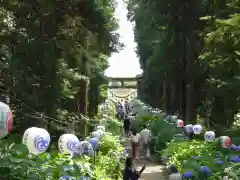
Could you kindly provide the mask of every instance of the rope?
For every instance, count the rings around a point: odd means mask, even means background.
[[[137,91],[132,91],[132,92],[125,96],[118,96],[112,92],[110,90],[111,95],[118,98],[126,98],[132,95],[132,94],[136,92]]]

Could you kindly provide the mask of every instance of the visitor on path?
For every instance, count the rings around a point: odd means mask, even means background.
[[[129,120],[128,116],[125,115],[123,123],[125,124],[123,124],[124,126],[124,131],[126,136],[130,135],[129,134],[130,126],[130,118]]]
[[[182,180],[182,177],[180,173],[179,173],[177,168],[176,165],[172,165],[170,168],[170,172],[171,174],[169,176],[169,180]]]
[[[146,125],[143,125],[143,129],[140,133],[142,145],[146,153],[146,157],[149,158],[150,158],[151,154],[150,156],[150,149],[151,139],[152,137],[151,132],[147,127]]]
[[[134,160],[138,160],[139,159],[140,143],[141,138],[139,133],[137,133],[137,132],[134,128],[132,131],[131,142],[132,140],[132,157]]]
[[[145,164],[140,171],[136,171],[136,170],[133,166],[133,162],[131,157],[127,157],[126,162],[125,160],[125,165],[123,177],[123,180],[138,180],[145,168]]]

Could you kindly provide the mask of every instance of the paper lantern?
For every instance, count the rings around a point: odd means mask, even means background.
[[[223,148],[227,148],[231,146],[232,144],[230,137],[226,136],[220,136],[217,141],[219,145]]]
[[[40,128],[32,127],[28,129],[27,129],[24,134],[23,136],[22,143],[26,145],[28,149],[31,154],[36,154],[34,155],[40,154],[46,151],[50,143],[50,136],[48,132],[44,129]]]
[[[167,115],[164,119],[164,121],[169,122],[171,119],[171,115]]]
[[[194,134],[200,134],[201,133],[203,129],[201,125],[198,124],[193,126],[193,130]]]
[[[76,150],[76,147],[79,142],[79,139],[73,134],[65,134],[61,135],[58,141],[58,147],[61,153],[66,154],[74,154]]]
[[[100,130],[100,129],[105,132],[105,126],[99,126],[101,125],[97,126],[96,130]]]
[[[97,150],[99,147],[99,139],[97,138],[91,138],[89,141],[92,146],[93,150]]]
[[[93,154],[93,149],[91,144],[87,141],[80,141],[77,145],[77,149],[78,155],[88,155],[88,156]]]
[[[184,126],[184,124],[183,120],[178,119],[177,122],[177,127],[179,127],[180,128]]]
[[[178,117],[179,116],[174,115],[172,116],[171,117],[171,122],[176,122]]]
[[[191,124],[187,124],[189,125],[185,125],[184,128],[184,134],[189,137],[192,136],[193,136],[194,132],[193,134],[193,125]]]
[[[205,131],[204,137],[205,141],[210,142],[212,142],[215,138],[215,133],[212,131],[207,131],[206,133]]]
[[[97,129],[97,131],[93,131],[92,133],[92,137],[99,139],[100,139],[101,135],[101,131],[100,133]]]
[[[12,115],[11,109],[10,108],[7,104],[0,102],[0,138],[2,138],[6,136],[12,129],[13,120]]]

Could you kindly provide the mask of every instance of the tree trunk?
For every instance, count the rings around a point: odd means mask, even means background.
[[[187,85],[186,100],[187,98],[186,107],[186,122],[189,123],[195,123],[196,121],[196,111],[195,96],[194,92],[195,90],[194,86],[195,82],[195,61],[196,63],[195,56],[195,34],[191,34],[187,42],[187,74]]]

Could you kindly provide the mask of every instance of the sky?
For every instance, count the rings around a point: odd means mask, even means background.
[[[111,77],[134,77],[137,75],[142,73],[142,71],[140,68],[139,61],[135,52],[135,49],[136,45],[134,41],[134,37],[133,26],[127,19],[127,10],[126,6],[123,2],[123,0],[117,0],[118,4],[115,14],[116,18],[119,19],[119,24],[120,28],[119,28],[118,32],[120,35],[120,41],[126,46],[118,53],[113,53],[111,57],[109,59],[109,68],[105,71],[105,75]]]

